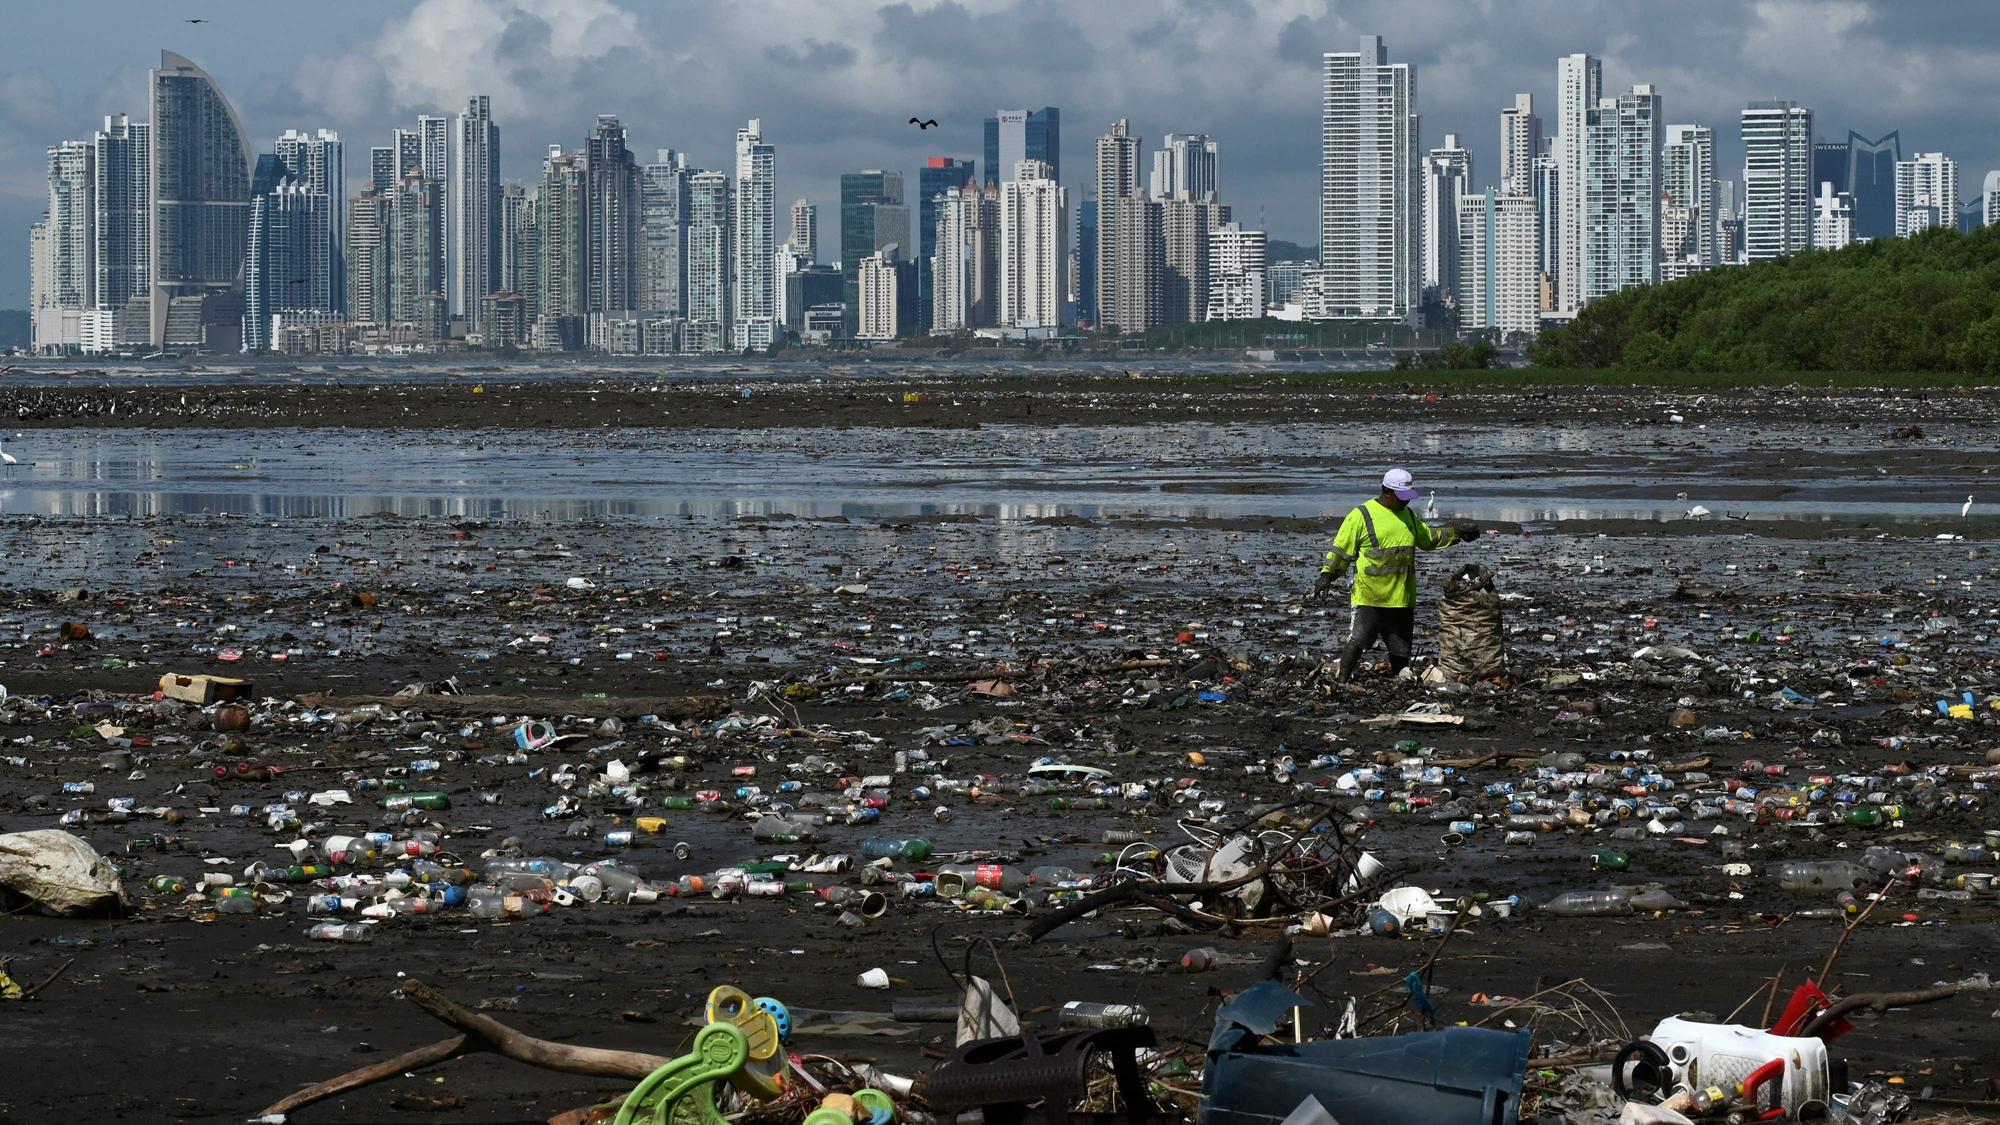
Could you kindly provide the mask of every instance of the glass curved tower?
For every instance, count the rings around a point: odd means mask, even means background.
[[[242,283],[251,183],[251,148],[236,113],[204,70],[185,57],[162,50],[160,66],[150,72],[151,142],[151,333],[153,347],[204,345],[208,328],[225,327],[240,331]]]

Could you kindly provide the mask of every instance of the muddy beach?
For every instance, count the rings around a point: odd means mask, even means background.
[[[971,937],[992,937],[1024,1013],[1047,1024],[1065,1000],[1144,1003],[1165,1043],[1205,1042],[1219,989],[1240,984],[1272,944],[1271,924],[1193,931],[1155,911],[1105,911],[1028,944],[1005,942],[1028,917],[912,898],[858,928],[810,895],[586,903],[504,921],[448,912],[382,921],[363,945],[308,940],[307,886],[251,914],[222,914],[148,882],[290,860],[263,809],[289,803],[321,838],[384,827],[376,790],[324,808],[303,800],[355,776],[406,779],[450,798],[416,826],[471,866],[490,848],[581,862],[614,856],[657,883],[791,851],[853,851],[869,836],[927,836],[940,852],[983,851],[1100,874],[1107,829],[1182,844],[1180,780],[1232,815],[1307,793],[1367,820],[1366,848],[1439,898],[1520,896],[1516,911],[1455,932],[1432,979],[1442,1019],[1478,1022],[1504,998],[1587,979],[1636,1033],[1673,1013],[1759,1014],[1773,973],[1818,973],[1848,920],[1831,894],[1782,892],[1766,870],[1790,859],[1858,858],[1871,845],[1932,857],[2000,827],[1983,782],[1935,770],[1983,764],[2000,741],[2000,494],[1990,393],[1772,396],[1382,391],[1327,396],[1243,386],[1174,391],[1109,378],[1034,387],[943,378],[886,384],[471,385],[0,389],[15,465],[0,484],[1,833],[44,828],[115,798],[174,812],[71,828],[126,871],[137,909],[119,921],[0,916],[0,955],[23,984],[70,966],[31,1002],[0,1005],[10,1047],[0,1120],[240,1121],[299,1086],[439,1039],[445,1030],[396,994],[410,977],[541,1037],[673,1055],[685,1047],[709,987],[728,982],[809,1010],[887,1012],[892,1002],[950,998]],[[1442,519],[1476,519],[1491,535],[1424,562],[1419,652],[1435,655],[1433,600],[1445,573],[1464,560],[1492,566],[1506,599],[1511,685],[1451,690],[1366,677],[1361,692],[1327,691],[1315,670],[1346,624],[1344,607],[1300,606],[1326,536],[1385,458],[1413,466]],[[1993,965],[2000,901],[1927,880],[1902,883],[1846,942],[1831,981],[1850,993],[1979,980]],[[1864,1017],[1836,1049],[1851,1069],[1949,1099],[1985,1101],[2000,1073],[2000,997],[1977,986],[1946,1002]],[[488,1058],[466,1059],[299,1111],[294,1122],[533,1122],[620,1088]],[[1502,820],[1550,753],[1602,764],[1696,762],[1708,779],[1655,793],[1687,826],[1625,838],[1604,823],[1505,844]],[[878,824],[826,824],[812,845],[754,843],[738,785],[826,787],[810,757],[846,776],[887,774],[920,749],[937,773],[899,775]],[[1694,811],[1753,760],[1765,789],[1870,779],[1903,814],[1877,826]],[[1437,938],[1302,936],[1326,1022],[1426,960]],[[951,1040],[949,1025],[804,1018],[792,1047],[919,1074]],[[504,726],[427,695],[374,717],[361,700],[444,680],[583,737],[509,761]],[[166,672],[238,675],[255,683],[251,730],[227,738],[201,710],[153,705]],[[1061,809],[1018,788],[1041,756],[1099,768],[1149,791]],[[1680,908],[1591,919],[1538,913],[1560,891],[1660,883]],[[639,809],[556,778],[618,759],[632,766],[649,802]],[[693,697],[722,710],[609,729],[583,711]],[[1437,782],[1395,775],[1410,743],[1435,761],[1492,759]],[[265,781],[214,781],[213,764],[240,759],[302,768]],[[1420,703],[1465,721],[1420,727],[1369,722]],[[1380,754],[1390,775],[1377,798],[1339,786]],[[981,694],[970,673],[1014,672],[1011,694]],[[638,816],[665,818],[664,830],[607,848]],[[1182,975],[1178,957],[1213,945],[1215,971]],[[115,757],[100,720],[151,743]],[[1455,802],[1479,827],[1456,835],[1434,814]],[[859,988],[855,974],[879,965],[895,979],[888,992]],[[1620,849],[1630,869],[1592,872],[1592,851]],[[728,795],[705,810],[662,805],[708,789]],[[1939,713],[1971,691],[1972,718]],[[1369,417],[1405,423],[1385,443]]]

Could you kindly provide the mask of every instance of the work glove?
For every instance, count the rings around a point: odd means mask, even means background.
[[[1478,525],[1468,522],[1464,522],[1454,525],[1454,530],[1459,542],[1470,542],[1475,540],[1479,537],[1481,530]]]
[[[1330,572],[1322,570],[1305,601],[1311,603],[1323,600],[1334,586],[1335,576]]]

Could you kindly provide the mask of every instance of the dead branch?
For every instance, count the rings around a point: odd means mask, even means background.
[[[1845,997],[1833,1003],[1801,1028],[1796,1035],[1802,1038],[1815,1036],[1848,1013],[1866,1008],[1877,1012],[1939,1001],[1953,997],[1959,992],[1959,985],[1951,984],[1920,990],[1901,992],[1862,993]]]
[[[305,1106],[394,1077],[407,1071],[422,1069],[478,1049],[468,1045],[468,1036],[458,1035],[306,1087],[259,1111],[259,1117],[287,1115]]]
[[[403,986],[404,998],[461,1034],[301,1089],[261,1111],[259,1116],[285,1115],[310,1104],[471,1053],[490,1052],[539,1068],[586,1076],[639,1080],[674,1060],[644,1053],[563,1044],[526,1035],[457,1004],[421,980],[410,979]]]
[[[914,683],[966,683],[990,680],[1013,680],[1025,678],[1044,671],[1060,670],[1089,675],[1106,675],[1176,666],[1177,662],[1169,659],[1150,658],[1122,662],[1111,666],[1068,668],[1047,664],[1019,670],[1003,668],[969,672],[922,672],[861,674],[818,680],[801,681],[801,687],[843,687],[852,685]]]

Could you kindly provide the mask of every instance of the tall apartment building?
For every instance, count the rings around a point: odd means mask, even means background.
[[[337,131],[321,129],[314,134],[288,129],[276,142],[275,153],[292,181],[306,192],[325,196],[327,201],[326,233],[330,241],[329,252],[316,257],[328,276],[318,282],[331,297],[332,304],[323,307],[344,312],[346,287],[344,279],[347,193],[343,143]],[[299,307],[322,308],[316,305]]]
[[[1667,126],[1660,164],[1663,232],[1661,242],[1663,274],[1670,264],[1678,264],[1675,273],[1685,273],[1690,269],[1704,269],[1716,266],[1714,188],[1714,129],[1693,123]],[[1675,237],[1667,238],[1665,213],[1670,210],[1685,213],[1675,217]]]
[[[590,247],[591,193],[588,158],[585,153],[563,153],[558,146],[551,146],[536,195],[535,225],[535,337],[538,348],[579,347],[584,317],[589,313],[591,269]]]
[[[436,232],[445,210],[442,205],[443,184],[423,173],[420,166],[405,175],[391,202],[389,244],[390,274],[390,308],[392,323],[413,326],[421,340],[434,341],[444,338],[446,330],[445,266],[442,243]]]
[[[1143,140],[1131,131],[1129,120],[1119,119],[1095,144],[1096,229],[1094,255],[1095,292],[1092,300],[1099,326],[1124,328],[1127,322],[1119,312],[1116,269],[1120,201],[1140,195],[1139,155]]]
[[[1206,311],[1206,320],[1260,319],[1264,314],[1268,263],[1268,233],[1260,230],[1244,230],[1237,222],[1226,222],[1209,232],[1209,294]]]
[[[270,192],[253,197],[249,210],[245,273],[245,309],[241,328],[243,352],[269,351],[273,346],[272,319],[277,313],[302,311],[333,312],[339,300],[334,289],[336,272],[329,263],[335,245],[328,231],[331,213],[328,196],[307,184],[287,178]]]
[[[967,184],[943,191],[934,202],[929,275],[931,303],[929,321],[932,334],[949,334],[973,327],[970,300],[970,232],[978,210],[980,194],[978,187]]]
[[[1127,195],[1099,201],[1100,241],[1100,302],[1103,327],[1136,334],[1167,323],[1164,305],[1164,204],[1141,195]]]
[[[1958,167],[1956,161],[1942,152],[1916,153],[1912,159],[1899,161],[1896,166],[1895,195],[1897,220],[1896,237],[1905,237],[1939,227],[1950,228],[1956,226],[1958,207]]]
[[[600,115],[585,147],[588,192],[586,252],[588,262],[585,313],[627,314],[637,307],[636,267],[638,236],[638,172],[635,159],[627,144],[627,131],[615,115]]]
[[[1473,169],[1471,153],[1460,145],[1455,134],[1447,134],[1441,147],[1430,150],[1423,158],[1421,177],[1422,280],[1428,302],[1455,303],[1458,289],[1459,238],[1456,230],[1460,199],[1471,191]]]
[[[918,331],[930,331],[935,310],[933,260],[938,253],[938,202],[951,190],[975,181],[976,171],[973,162],[949,157],[930,157],[919,171],[917,238],[918,253],[915,262],[917,291]]]
[[[1065,271],[1068,260],[1067,192],[1052,178],[1053,170],[1038,160],[1023,160],[999,192],[999,325],[1016,328],[1059,328],[1067,322]]]
[[[690,204],[690,175],[686,155],[669,149],[657,151],[656,160],[640,169],[640,219],[638,279],[638,310],[645,316],[686,316],[686,241]]]
[[[790,206],[790,236],[788,241],[806,260],[809,264],[817,262],[819,241],[817,220],[818,206],[801,197]]]
[[[1459,326],[1462,330],[1501,333],[1531,333],[1539,330],[1541,262],[1537,229],[1540,219],[1536,202],[1531,196],[1490,192],[1464,196],[1460,201],[1457,229],[1460,265],[1458,299]]]
[[[763,139],[760,119],[752,119],[736,133],[733,233],[732,349],[737,351],[769,346],[777,321],[776,269],[777,227],[775,196],[775,147]]]
[[[102,129],[93,136],[95,292],[98,307],[143,314],[150,283],[150,125],[131,122],[125,114],[106,115]],[[136,316],[129,318],[133,331],[121,331],[119,345],[144,345],[148,323]]]
[[[1420,307],[1421,281],[1416,93],[1414,72],[1408,63],[1390,63],[1382,39],[1363,35],[1357,51],[1324,53],[1322,81],[1322,156],[1320,202],[1320,252],[1325,311],[1332,317],[1411,320]]]
[[[1767,260],[1804,251],[1810,244],[1811,224],[1812,110],[1785,100],[1751,102],[1742,113],[1742,135],[1745,154],[1744,179],[1744,256],[1747,261]]]
[[[1161,323],[1197,323],[1208,319],[1208,303],[1211,285],[1210,234],[1230,219],[1229,208],[1208,198],[1171,197],[1152,201],[1159,209],[1162,244],[1160,259]]]
[[[1584,286],[1583,299],[1587,301],[1658,280],[1660,190],[1657,163],[1662,133],[1660,97],[1650,84],[1639,84],[1615,98],[1604,98],[1588,116],[1586,126]]]
[[[1518,93],[1515,97],[1513,105],[1500,112],[1500,190],[1503,195],[1533,195],[1533,161],[1543,152],[1540,120],[1534,111],[1531,93]]]
[[[388,251],[394,189],[378,186],[371,180],[360,193],[349,201],[345,242],[346,316],[356,324],[384,326],[394,322],[390,299],[391,258]]]
[[[1588,119],[1602,99],[1602,62],[1587,54],[1578,53],[1558,58],[1557,131],[1552,147],[1561,194],[1553,243],[1556,255],[1555,277],[1556,311],[1572,316],[1586,299],[1584,256],[1586,241]]]
[[[1835,190],[1835,183],[1823,180],[1819,185],[1814,204],[1814,226],[1812,243],[1815,249],[1835,250],[1846,247],[1853,242],[1853,201],[1849,194]]]
[[[487,295],[504,290],[502,261],[503,223],[500,178],[501,151],[499,129],[492,119],[489,95],[470,96],[453,136],[456,147],[450,161],[453,177],[450,194],[449,244],[456,248],[450,296],[450,315],[465,317],[470,330],[482,330]]]
[[[728,346],[732,329],[732,289],[729,272],[733,233],[734,208],[732,198],[733,176],[719,171],[701,171],[689,176],[689,215],[687,235],[687,313],[691,351],[720,352]]]
[[[909,327],[901,322],[901,296],[899,290],[901,279],[898,258],[899,247],[892,245],[865,256],[856,267],[859,298],[856,339],[885,341],[894,340]]]

